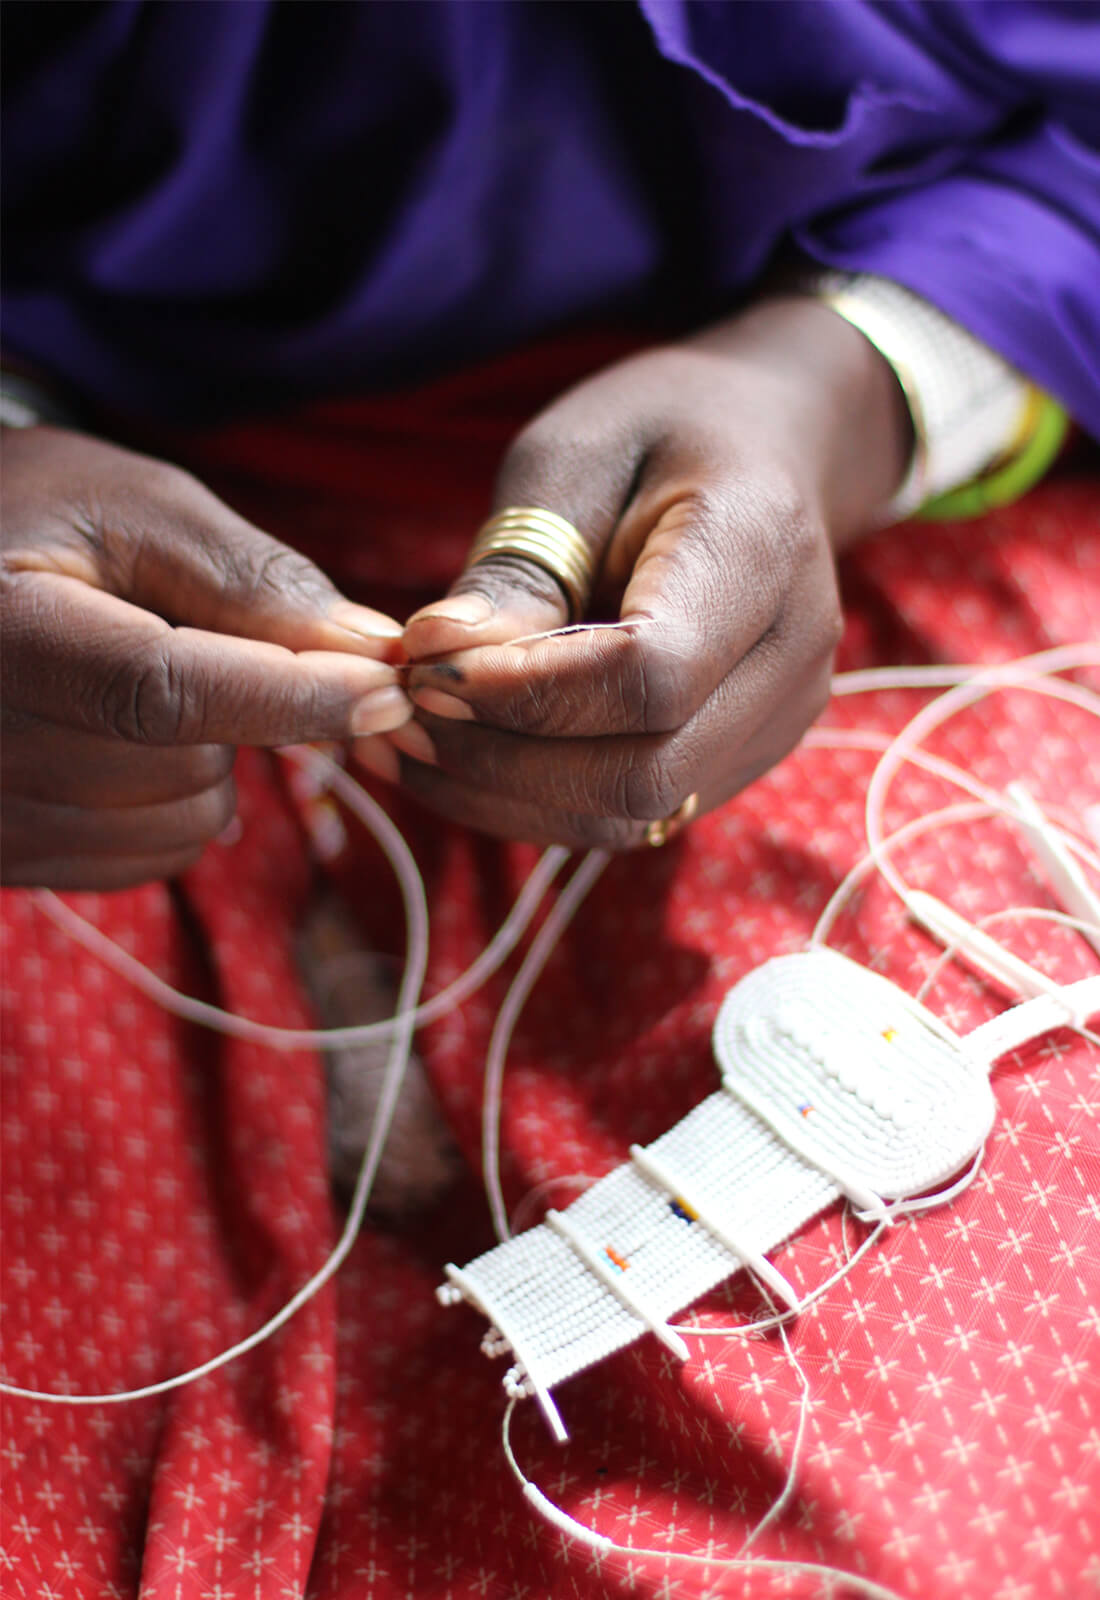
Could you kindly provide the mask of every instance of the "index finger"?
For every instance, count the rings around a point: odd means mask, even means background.
[[[9,586],[3,660],[4,694],[9,703],[46,721],[149,745],[242,744],[269,746],[318,739],[341,739],[396,728],[412,711],[392,667],[363,656],[325,651],[294,652],[279,645],[171,625],[126,601],[66,576],[38,572],[14,575]]]
[[[606,735],[672,732],[681,726],[727,675],[725,661],[694,651],[679,629],[648,616],[635,616],[613,625],[592,624],[531,640],[473,649],[437,661],[413,664],[407,684],[413,703],[434,714],[461,718],[464,705],[470,717],[505,730],[543,737],[597,737]]]

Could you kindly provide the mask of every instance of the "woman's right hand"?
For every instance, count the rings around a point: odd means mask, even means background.
[[[273,746],[314,739],[343,739],[395,729],[411,712],[391,665],[402,629],[388,618],[346,600],[311,562],[244,521],[186,472],[76,433],[36,426],[3,432],[0,724],[3,798],[2,882],[70,889],[112,889],[170,876],[189,866],[230,821],[236,803],[231,773],[235,745]]]

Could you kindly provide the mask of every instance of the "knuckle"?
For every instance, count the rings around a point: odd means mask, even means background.
[[[827,677],[823,677],[814,687],[811,693],[809,704],[809,723],[816,721],[823,713],[829,703],[831,696],[830,684]]]
[[[187,829],[189,841],[205,843],[217,838],[231,822],[236,812],[236,790],[232,780],[228,780],[192,798],[188,804]]]
[[[502,601],[514,603],[517,595],[543,606],[550,606],[559,612],[567,603],[563,589],[548,571],[522,556],[496,553],[479,562],[456,587],[456,592],[482,594],[496,605]]]
[[[634,823],[658,820],[669,815],[676,810],[688,789],[680,770],[680,763],[665,752],[645,762],[630,763],[623,775],[619,810],[622,816]]]
[[[100,708],[102,723],[109,732],[128,742],[153,745],[168,745],[186,741],[186,726],[194,719],[187,705],[188,695],[169,650],[161,645],[145,650],[137,661],[127,661],[116,671],[103,690]]]
[[[642,645],[632,636],[623,634],[617,636],[614,654],[600,674],[601,701],[606,707],[606,719],[616,732],[629,735],[640,735],[653,731],[650,727],[649,683],[647,668],[652,656],[651,646]],[[576,698],[575,686],[571,692]]]
[[[594,425],[594,419],[586,413],[582,427],[575,416],[565,416],[554,407],[532,420],[515,437],[506,454],[497,481],[497,499],[502,503],[544,504],[568,517],[576,511],[576,485],[599,483],[607,474],[606,462],[613,453],[622,454],[625,441],[616,437],[616,432],[604,418],[601,425]]]
[[[811,668],[827,668],[843,636],[845,622],[843,609],[834,573],[816,568],[807,582],[793,590],[777,621],[777,631],[788,641],[788,648],[793,642],[802,660]]]
[[[766,487],[751,483],[739,485],[728,494],[723,515],[731,549],[739,560],[749,563],[760,611],[774,617],[782,611],[792,589],[811,572],[820,572],[821,555],[828,547],[826,530],[819,514],[808,503],[804,489],[791,472],[773,462],[769,464]]]
[[[832,680],[828,660],[819,672],[813,675],[807,687],[807,725],[817,719],[825,710],[830,700],[832,691]]]
[[[197,843],[173,852],[161,860],[154,869],[143,875],[141,881],[172,878],[196,865],[202,857],[205,847],[204,843]]]
[[[822,529],[819,518],[809,510],[803,490],[787,475],[777,478],[772,491],[774,508],[773,516],[785,533],[783,542],[788,551],[795,557],[817,549],[821,541]]]
[[[674,732],[683,726],[696,709],[698,694],[691,661],[658,644],[650,644],[638,657],[638,699],[640,703],[640,723],[645,732],[657,734]]]
[[[235,762],[236,750],[232,745],[207,744],[194,746],[188,753],[187,774],[191,792],[196,793],[215,788],[231,775]]]
[[[514,692],[510,699],[495,713],[494,719],[507,732],[523,734],[532,737],[551,737],[568,732],[576,724],[577,708],[573,695],[551,678],[532,679]]]
[[[624,818],[613,818],[576,815],[568,819],[568,832],[571,842],[578,848],[607,850],[619,853],[634,848],[639,842],[641,836],[639,825]]]
[[[584,536],[595,537],[615,523],[631,481],[639,470],[645,447],[635,419],[619,406],[597,405],[591,393],[583,404],[577,404],[577,394],[567,394],[525,426],[513,440],[504,457],[495,486],[495,505],[540,505],[571,520]]]
[[[765,483],[751,490],[746,484],[740,493],[752,493],[752,503],[743,509],[747,514],[746,520],[762,530],[770,530],[776,558],[781,563],[797,564],[803,558],[820,548],[824,530],[820,518],[810,507],[804,487],[787,465],[771,460],[769,464]],[[740,508],[731,515],[742,515]]]
[[[172,504],[209,493],[196,477],[186,469],[174,463],[160,459],[142,458],[140,482],[135,491],[143,500],[152,495]]]
[[[230,540],[218,544],[218,554],[224,568],[224,577],[236,601],[257,610],[266,610],[274,599],[282,607],[298,604],[312,610],[320,599],[329,597],[331,586],[317,567],[304,556],[274,541],[263,540],[259,543],[237,544]]]
[[[498,488],[500,495],[506,498],[511,494],[521,492],[522,487],[541,480],[552,466],[555,454],[555,428],[544,418],[537,418],[518,433],[508,448],[498,476]]]
[[[834,590],[830,596],[828,604],[824,607],[821,625],[821,648],[823,653],[830,657],[840,644],[844,630],[844,619],[843,610],[838,596]]]

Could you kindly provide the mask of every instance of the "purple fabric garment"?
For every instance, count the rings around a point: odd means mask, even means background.
[[[888,274],[929,296],[1050,388],[1100,436],[1100,6],[1056,0],[957,4],[929,0],[639,0],[637,4],[512,3],[290,4],[245,0],[196,5],[120,0],[106,4],[5,6],[4,136],[5,346],[117,409],[200,418],[274,407],[300,394],[383,387],[436,373],[571,323],[615,318],[663,329],[719,314],[745,296],[776,251],[793,244],[819,261]]]

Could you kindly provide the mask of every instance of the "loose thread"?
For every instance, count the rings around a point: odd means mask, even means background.
[[[403,898],[406,923],[406,965],[398,996],[399,1015],[383,1079],[383,1087],[339,1242],[316,1273],[260,1328],[207,1361],[174,1377],[129,1391],[63,1395],[0,1383],[0,1392],[41,1402],[73,1405],[114,1404],[157,1396],[196,1381],[261,1345],[283,1326],[329,1281],[348,1256],[360,1228],[397,1103],[411,1051],[416,1001],[425,976],[428,953],[428,914],[422,879],[402,834],[376,803],[336,764],[318,752],[308,752],[311,764],[324,772],[331,786],[374,834],[396,874]]]
[[[908,751],[962,710],[1002,689],[1020,689],[1073,703],[1093,716],[1100,715],[1100,702],[1094,694],[1075,685],[1051,679],[1043,674],[1100,664],[1100,647],[1077,645],[1058,648],[977,672],[924,707],[904,726],[881,757],[872,774],[865,799],[865,828],[868,846],[885,881],[905,901],[905,887],[890,861],[880,856],[886,799],[890,786]],[[1018,814],[1005,796],[1010,815]]]
[[[777,1323],[777,1329],[788,1363],[797,1376],[800,1386],[800,1398],[798,1418],[784,1485],[771,1505],[743,1541],[739,1555],[743,1555],[765,1530],[779,1519],[793,1495],[799,1468],[810,1403],[810,1386],[808,1376],[795,1354],[789,1338],[785,1321],[781,1320]],[[764,1285],[758,1281],[758,1286],[774,1315],[779,1311]]]
[[[500,1129],[503,1079],[509,1045],[518,1019],[533,987],[555,947],[585,897],[611,859],[606,852],[594,850],[587,854],[553,907],[527,953],[508,990],[497,1017],[487,1053],[483,1084],[482,1123],[482,1154],[484,1186],[497,1237],[503,1242],[511,1236],[500,1176]]]
[[[32,891],[32,898],[42,913],[110,969],[170,1013],[230,1037],[287,1051],[307,1047],[330,1052],[388,1039],[408,1022],[417,1028],[450,1013],[481,987],[505,961],[522,938],[546,892],[571,852],[555,845],[546,850],[521,889],[512,909],[486,948],[464,973],[433,997],[407,1013],[400,1011],[376,1022],[325,1029],[284,1028],[224,1010],[173,988],[50,890]],[[375,803],[341,768],[335,767],[350,788],[342,789],[345,801],[352,789],[374,808]],[[290,746],[279,754],[298,761],[313,752]]]
[[[551,639],[580,634],[590,634],[598,632],[619,631],[634,629],[642,625],[641,619],[629,618],[606,622],[582,622],[566,625],[559,628],[531,634],[503,642],[509,646],[519,646]]]
[[[548,1524],[576,1542],[633,1559],[655,1560],[667,1565],[675,1561],[697,1566],[734,1570],[799,1574],[840,1580],[866,1600],[905,1600],[898,1592],[861,1575],[822,1563],[753,1556],[722,1557],[680,1550],[650,1548],[620,1544],[571,1516],[526,1476],[519,1464],[511,1440],[511,1422],[516,1400],[510,1399],[502,1416],[502,1449],[507,1463],[527,1502]]]

